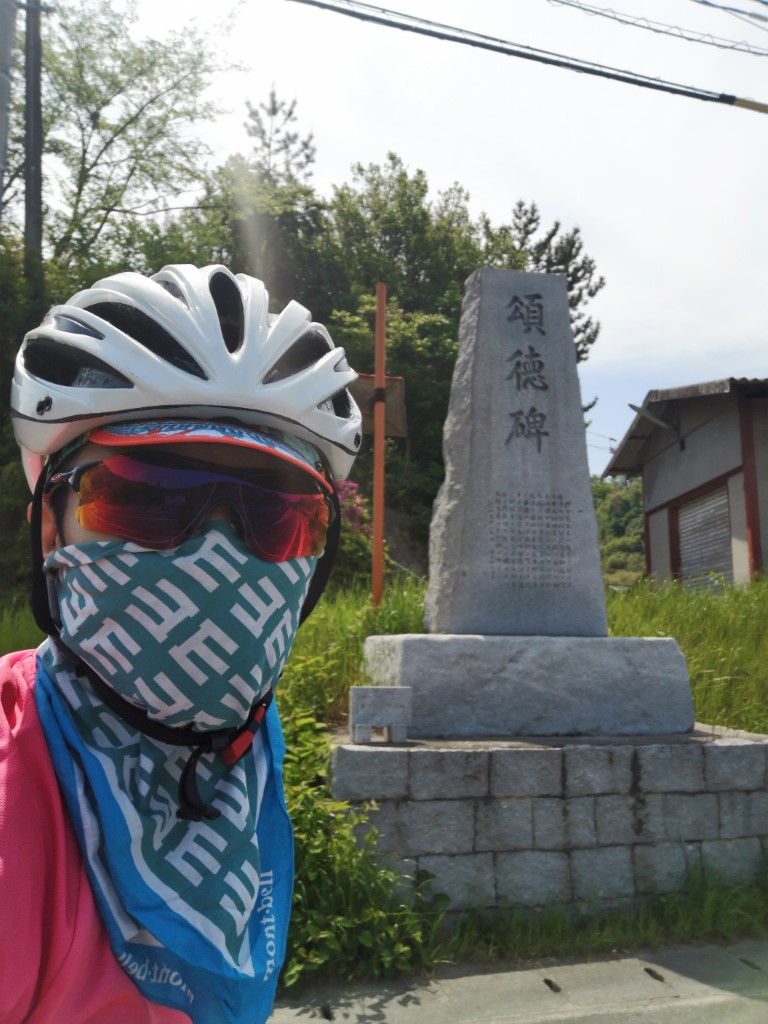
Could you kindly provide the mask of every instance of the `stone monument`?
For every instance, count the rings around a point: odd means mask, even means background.
[[[460,342],[444,435],[445,480],[435,504],[430,537],[430,572],[426,608],[427,634],[369,637],[365,650],[367,672],[374,684],[412,688],[410,736],[431,738],[538,735],[633,735],[687,732],[693,727],[693,708],[685,660],[673,639],[608,638],[596,525],[588,467],[584,424],[565,277],[481,268],[467,282],[460,329]]]
[[[427,624],[431,633],[605,637],[607,626],[581,403],[565,278],[488,269],[475,272],[466,284],[458,355],[444,430],[445,480],[434,507],[430,538],[430,584],[427,599]]]
[[[371,685],[351,689],[349,739],[339,736],[332,755],[332,790],[337,799],[376,807],[366,812],[377,830],[376,850],[409,879],[426,872],[435,891],[448,894],[452,909],[610,905],[651,892],[680,890],[690,869],[706,864],[728,882],[752,881],[764,868],[764,838],[768,833],[768,739],[695,724],[684,655],[672,639],[610,638],[607,629],[582,415],[565,281],[562,277],[485,269],[468,279],[460,333],[460,344],[445,431],[445,482],[435,506],[431,534],[427,634],[369,637],[364,651]]]

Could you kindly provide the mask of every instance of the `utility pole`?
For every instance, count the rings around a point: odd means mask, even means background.
[[[11,94],[11,76],[15,38],[17,5],[16,0],[0,0],[0,220],[2,216],[2,190],[5,177]]]
[[[42,257],[42,137],[41,66],[41,0],[26,0],[25,72],[26,80],[25,123],[25,255],[24,260],[26,277],[31,286],[35,302],[42,303],[44,287]]]
[[[378,608],[382,596],[383,578],[385,456],[385,406],[386,398],[385,377],[386,323],[386,284],[378,281],[376,289],[374,405],[374,464],[373,487],[373,534],[372,557],[372,598],[374,606]]]

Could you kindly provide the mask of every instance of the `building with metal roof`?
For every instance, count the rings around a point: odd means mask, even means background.
[[[762,536],[768,537],[768,379],[730,378],[675,388],[648,392],[641,406],[632,406],[636,416],[612,457],[602,476],[643,476],[646,564],[648,573],[658,578],[672,577],[690,581],[721,579],[738,583],[747,582],[763,569]]]

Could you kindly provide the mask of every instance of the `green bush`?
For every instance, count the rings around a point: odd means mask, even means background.
[[[410,575],[404,579],[398,579],[385,586],[379,608],[374,608],[369,591],[360,586],[345,591],[339,590],[327,592],[299,631],[281,683],[281,692],[290,691],[294,702],[311,709],[322,720],[330,724],[340,724],[346,716],[349,686],[364,682],[362,660],[365,637],[374,634],[410,633],[423,631],[425,582]]]
[[[37,647],[44,637],[34,621],[31,610],[23,604],[9,604],[0,610],[0,654]]]
[[[372,566],[372,525],[370,508],[367,500],[360,490],[358,484],[350,480],[343,480],[337,485],[341,514],[341,531],[339,547],[329,585],[332,591],[370,585]]]
[[[26,510],[30,497],[20,461],[16,459],[0,466],[0,536],[3,541],[0,552],[0,605],[4,607],[12,604],[17,606],[26,600],[29,587],[30,546]]]
[[[408,885],[395,872],[380,865],[372,854],[375,832],[367,827],[365,811],[352,811],[347,804],[333,800],[327,789],[329,742],[328,732],[312,711],[295,703],[289,692],[279,699],[287,749],[284,774],[287,804],[294,828],[296,868],[293,906],[286,961],[280,981],[287,988],[320,972],[350,979],[365,976],[379,979],[426,968],[432,961],[442,916],[442,903],[428,901],[415,879]]]

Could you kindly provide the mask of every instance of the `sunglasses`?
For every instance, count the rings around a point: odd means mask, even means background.
[[[244,542],[258,559],[273,562],[323,554],[327,531],[335,517],[334,506],[326,495],[320,492],[300,493],[268,485],[268,481],[276,482],[276,473],[263,470],[232,469],[174,455],[136,457],[119,454],[53,474],[46,486],[43,499],[50,502],[53,492],[66,484],[74,490],[80,500],[74,515],[83,529],[106,533],[151,549],[164,550],[177,546],[200,529],[213,509],[221,505],[233,509],[239,517]]]

